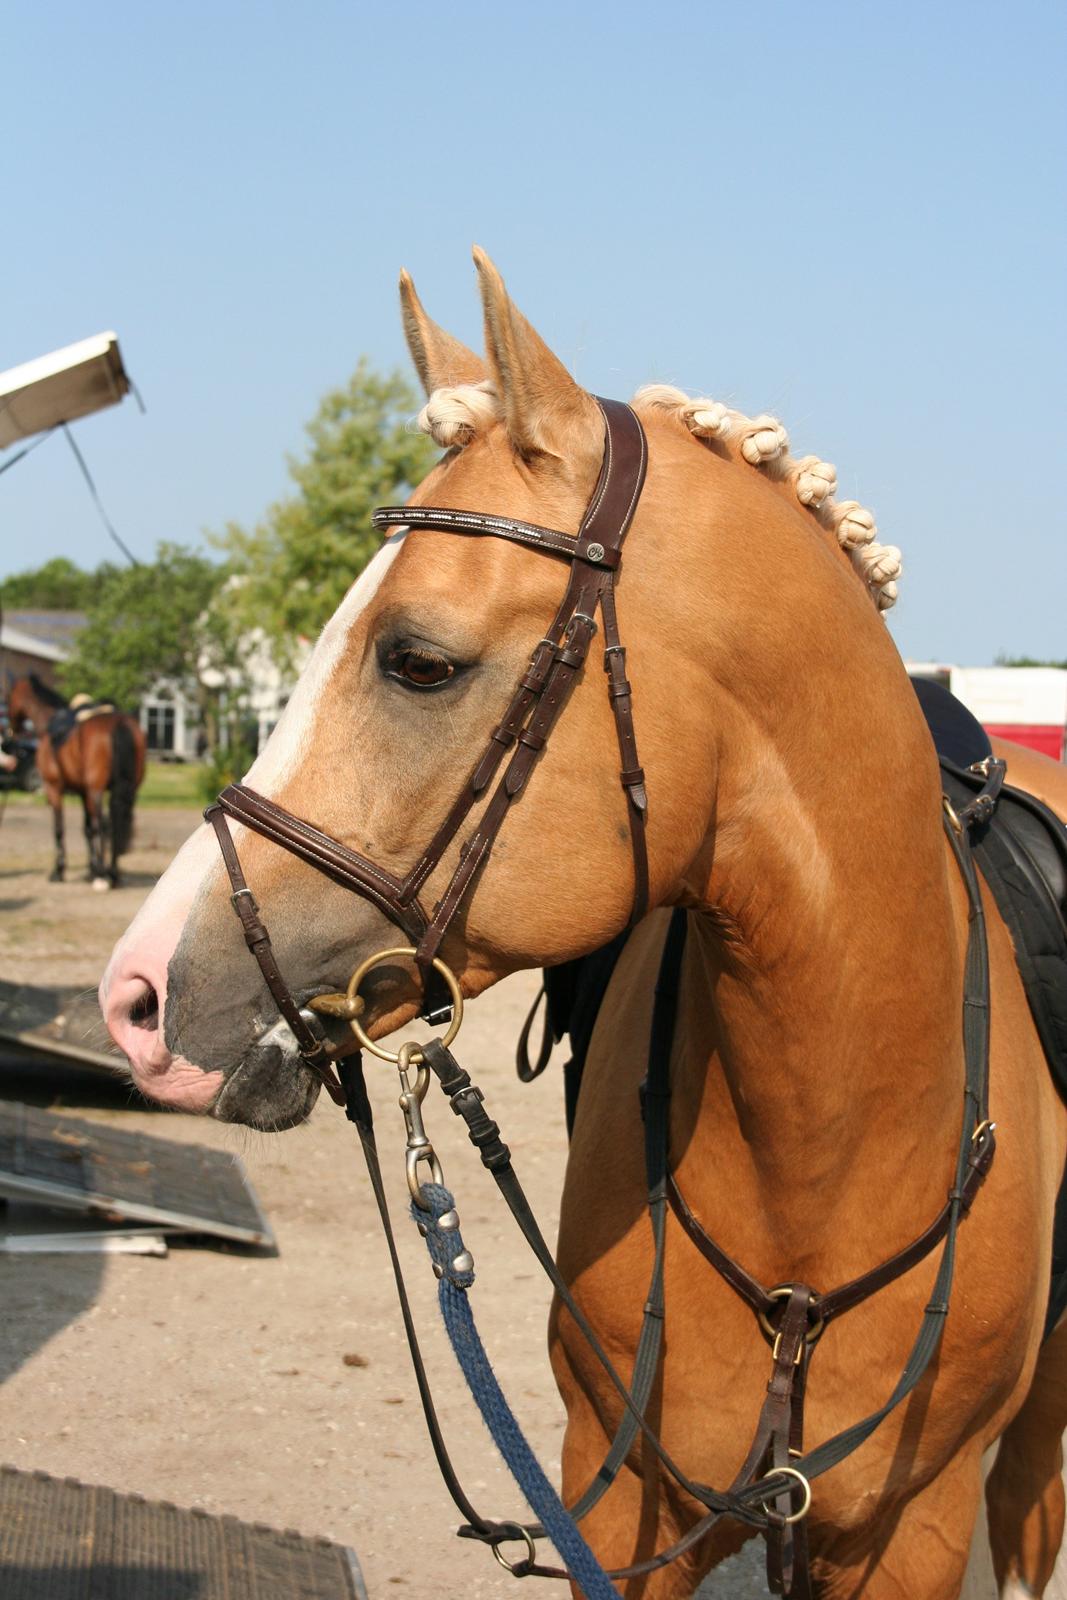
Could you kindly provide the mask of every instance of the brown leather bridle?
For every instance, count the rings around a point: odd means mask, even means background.
[[[337,1052],[316,1035],[281,975],[259,909],[243,873],[227,820],[231,818],[270,839],[335,882],[374,904],[410,940],[424,984],[424,1014],[437,1021],[445,1014],[431,965],[446,933],[488,858],[511,806],[520,797],[583,668],[596,633],[599,609],[604,635],[604,664],[621,759],[620,780],[626,796],[634,870],[631,926],[644,917],[649,902],[645,778],[638,760],[630,685],[617,620],[615,588],[623,547],[644,483],[648,451],[643,428],[631,407],[613,400],[598,400],[606,430],[600,475],[576,536],[500,515],[436,507],[388,506],[375,511],[371,522],[382,534],[399,527],[502,538],[570,561],[566,590],[547,632],[536,647],[505,712],[448,813],[409,872],[398,877],[241,783],[228,786],[204,815],[216,832],[245,940],[280,1011],[294,1035],[302,1060],[318,1075],[334,1100],[343,1105],[345,1094],[331,1067]],[[474,807],[485,799],[485,811],[462,847],[457,866],[431,912],[426,911],[419,894]],[[510,757],[494,790],[492,785],[509,751]]]

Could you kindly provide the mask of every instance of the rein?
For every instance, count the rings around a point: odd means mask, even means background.
[[[941,1212],[913,1242],[870,1271],[826,1293],[801,1282],[764,1287],[708,1235],[678,1189],[669,1159],[670,1064],[687,914],[673,913],[657,983],[641,1105],[654,1262],[630,1384],[623,1381],[557,1268],[482,1096],[447,1048],[463,1019],[460,985],[437,953],[567,702],[602,618],[605,661],[628,807],[635,880],[631,926],[649,907],[645,790],[613,593],[622,549],[644,481],[647,445],[631,408],[604,399],[605,447],[600,476],[576,536],[498,516],[431,507],[386,507],[374,513],[374,525],[383,531],[400,526],[503,538],[571,560],[567,587],[547,634],[537,645],[501,721],[439,828],[405,877],[395,875],[240,783],[226,788],[205,815],[216,833],[245,939],[304,1059],[357,1128],[382,1222],[430,1440],[447,1488],[465,1521],[459,1535],[487,1542],[502,1565],[517,1576],[572,1577],[591,1600],[616,1594],[610,1582],[651,1573],[691,1550],[726,1515],[765,1534],[771,1592],[809,1600],[812,1593],[806,1531],[813,1481],[855,1451],[920,1382],[938,1348],[949,1306],[959,1222],[968,1212],[995,1156],[994,1126],[989,1120],[989,975],[985,922],[968,829],[989,816],[1004,778],[1003,762],[983,764],[984,788],[959,815],[945,803],[944,827],[968,894],[969,924],[964,981],[964,1114],[952,1185]],[[420,1111],[433,1074],[459,1116],[531,1249],[622,1402],[623,1415],[605,1462],[569,1512],[562,1506],[521,1435],[477,1337],[466,1296],[473,1281],[473,1262],[458,1233],[459,1221]],[[729,1489],[719,1491],[694,1481],[675,1463],[644,1416],[660,1359],[664,1313],[663,1276],[668,1206],[695,1247],[752,1310],[771,1349],[772,1372],[751,1445]],[[430,1392],[391,1225],[359,1051],[346,1056],[319,1037],[317,1012],[346,1018],[361,1047],[398,1065],[407,1138],[406,1168],[414,1218],[429,1248],[450,1339],[487,1424],[540,1522],[532,1525],[483,1518],[466,1495],[449,1458]],[[241,822],[375,905],[411,942],[371,957],[353,974],[345,994],[314,996],[302,1010],[282,976],[230,832],[229,820]],[[825,1327],[926,1259],[943,1246],[934,1288],[903,1372],[883,1406],[805,1454],[803,1408],[809,1362]],[[640,1433],[665,1470],[705,1512],[673,1547],[618,1571],[604,1573],[575,1525],[610,1488]],[[452,1017],[445,1038],[391,1052],[370,1039],[361,1025],[360,983],[372,966],[412,955],[424,982],[424,1013],[433,1023]],[[419,894],[477,803],[486,805],[432,911]],[[538,1564],[535,1541],[548,1532],[566,1568]],[[526,1545],[523,1559],[506,1561],[500,1547],[517,1539]]]

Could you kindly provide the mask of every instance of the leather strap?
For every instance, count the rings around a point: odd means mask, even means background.
[[[231,901],[240,921],[246,944],[257,961],[267,987],[296,1040],[301,1058],[319,1078],[335,1103],[344,1105],[346,1099],[344,1091],[333,1070],[333,1059],[325,1043],[314,1035],[285,983],[275,960],[269,934],[261,919],[257,902],[245,880],[221,804],[209,808],[205,814],[215,831],[231,886]]]
[[[824,1324],[856,1306],[918,1265],[946,1237],[954,1206],[964,1215],[969,1211],[991,1165],[995,1149],[995,1135],[987,1125],[973,1136],[967,1155],[967,1176],[958,1193],[954,1190],[933,1222],[913,1241],[878,1266],[826,1294],[813,1296],[811,1318]],[[694,1245],[755,1312],[769,1319],[777,1315],[779,1308],[776,1298],[725,1251],[704,1228],[684,1200],[672,1172],[668,1177],[668,1197],[673,1212]]]
[[[666,1187],[671,1207],[690,1240],[758,1316],[762,1330],[772,1342],[772,1375],[750,1452],[730,1491],[731,1495],[758,1481],[759,1472],[790,1467],[810,1482],[852,1453],[913,1390],[929,1366],[940,1342],[954,1274],[956,1233],[987,1174],[995,1153],[995,1127],[989,1120],[989,965],[984,913],[968,829],[989,819],[989,806],[977,805],[958,816],[945,812],[942,823],[967,891],[969,926],[964,975],[964,1113],[953,1184],[941,1212],[916,1240],[870,1271],[822,1295],[802,1282],[767,1290],[706,1232],[685,1202],[671,1173]],[[942,1242],[944,1247],[936,1281],[907,1364],[888,1400],[877,1410],[803,1456],[803,1408],[808,1362],[827,1322],[858,1305],[921,1262]],[[790,1525],[790,1496],[779,1492],[766,1529],[768,1582],[772,1592],[807,1600],[812,1596],[805,1519]],[[668,939],[662,965],[680,969],[681,947]],[[663,1082],[670,1063],[651,1059],[648,1080]],[[994,806],[1001,776],[992,770],[987,784]]]
[[[218,797],[217,806],[230,817],[278,844],[343,887],[359,894],[373,903],[396,923],[413,943],[417,943],[424,933],[429,919],[416,897],[403,903],[400,899],[401,881],[331,837],[284,810],[246,785],[238,783],[228,786]]]
[[[546,1002],[540,1045],[535,1058],[531,1059],[529,1049],[531,1036],[538,1011],[546,998],[546,989],[543,982],[524,1020],[516,1048],[516,1071],[521,1082],[528,1083],[540,1076],[547,1066],[551,1055],[554,1042],[550,1016]]]

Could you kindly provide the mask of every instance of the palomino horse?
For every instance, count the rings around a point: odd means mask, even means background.
[[[38,736],[37,765],[53,815],[56,858],[50,881],[63,881],[66,865],[63,806],[64,793],[77,793],[82,799],[90,878],[95,888],[106,889],[119,883],[119,857],[128,850],[132,838],[134,801],[145,771],[146,738],[136,718],[111,709],[79,718],[61,695],[33,675],[16,680],[9,694],[9,716],[16,733],[31,722]],[[57,715],[65,727],[59,738],[52,735]]]
[[[912,689],[879,613],[896,597],[897,553],[878,544],[869,512],[834,500],[834,470],[814,457],[792,460],[781,425],[658,386],[635,397],[649,459],[617,589],[647,801],[649,905],[689,910],[671,1063],[670,1150],[676,1182],[700,1224],[762,1283],[844,1284],[906,1247],[944,1206],[961,1133],[967,897],[943,828],[939,770]],[[996,1569],[1004,1596],[1042,1593],[1062,1537],[1059,1437],[1067,1419],[1067,1333],[1041,1340],[1048,1293],[1053,1206],[1067,1151],[1067,1116],[1045,1068],[1006,932],[990,900],[991,1112],[1000,1127],[999,1155],[959,1237],[956,1285],[938,1357],[914,1392],[845,1462],[817,1479],[808,1518],[816,1594],[942,1600],[960,1594],[988,1445],[1003,1440],[988,1492]],[[506,539],[460,537],[439,529],[396,530],[336,611],[248,784],[399,880],[446,816],[560,600],[560,566]],[[244,945],[213,831],[203,827],[187,842],[116,949],[101,987],[102,1007],[140,1087],[157,1100],[270,1130],[306,1117],[319,1091]],[[447,933],[441,951],[471,997],[518,968],[559,963],[599,948],[627,925],[636,892],[630,816],[610,703],[587,670]],[[476,252],[488,340],[486,364],[429,321],[405,275],[400,287],[407,339],[429,397],[420,422],[446,450],[411,502],[575,531],[602,467],[605,418],[512,304],[493,265]],[[585,1073],[568,1169],[558,1252],[564,1277],[625,1373],[635,1354],[651,1263],[639,1094],[668,915],[655,908],[631,936],[604,1002]],[[768,1351],[751,1312],[668,1215],[663,1354],[649,1414],[666,1448],[696,1484],[727,1484],[739,1469],[766,1389]],[[257,831],[232,826],[241,864],[271,927],[275,960],[297,1004],[343,985],[355,965],[398,939],[380,907],[324,878]],[[825,1330],[809,1378],[807,1436],[822,1441],[886,1401],[932,1294],[937,1259],[931,1255]],[[672,1543],[702,1512],[638,1444],[583,1527],[603,1564],[622,1567]],[[621,1403],[565,1312],[551,1325],[551,1357],[568,1411],[563,1473],[568,1503],[588,1484],[620,1422]],[[752,1530],[721,1522],[674,1566],[625,1583],[622,1593],[658,1600],[681,1595]],[[395,962],[364,985],[365,1023],[380,1038],[420,1010],[419,981]],[[1011,749],[1011,774],[1067,814],[1067,779],[1053,764]],[[442,894],[461,857],[462,828],[430,870],[425,904]]]

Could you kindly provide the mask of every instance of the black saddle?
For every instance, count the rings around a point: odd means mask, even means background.
[[[1060,1096],[1067,1098],[1067,826],[1047,807],[1026,792],[1004,785],[992,820],[972,830],[973,853],[1012,938],[1016,959],[1034,1022]],[[971,713],[935,682],[916,679],[914,685],[938,751],[945,793],[952,804],[965,804],[985,780],[968,769],[991,753],[988,737]],[[1056,1200],[1050,1289],[1045,1328],[1046,1337],[1067,1308],[1067,1174]]]
[[[973,854],[1012,938],[1016,959],[1036,1028],[1060,1096],[1067,1100],[1067,827],[1047,806],[1023,791],[1004,784],[991,820],[972,829]],[[568,1132],[572,1130],[584,1065],[599,1008],[627,938],[625,933],[590,956],[544,971],[548,1030],[556,1041],[569,1033],[572,1054],[564,1069]],[[985,774],[975,769],[993,753],[987,733],[971,712],[936,681],[915,678],[913,685],[940,760],[944,793],[951,804],[960,809],[985,785]],[[1047,1334],[1067,1307],[1067,1177],[1057,1199]]]
[[[53,750],[57,751],[71,734],[76,724],[75,713],[68,706],[56,710],[49,720],[47,726],[47,732],[51,742]]]
[[[1067,827],[1048,807],[1023,790],[1004,784],[992,820],[972,829],[972,843],[976,860],[1012,936],[1016,958],[1038,1034],[1060,1093],[1067,1099]],[[985,774],[971,770],[993,753],[988,736],[972,714],[942,686],[930,680],[915,680],[914,686],[939,754],[944,792],[952,804],[963,807],[984,784]]]
[[[63,707],[56,710],[49,720],[47,730],[54,751],[59,749],[78,725],[96,716],[114,712],[116,708],[115,704],[111,701],[97,697],[84,701],[76,707]]]

